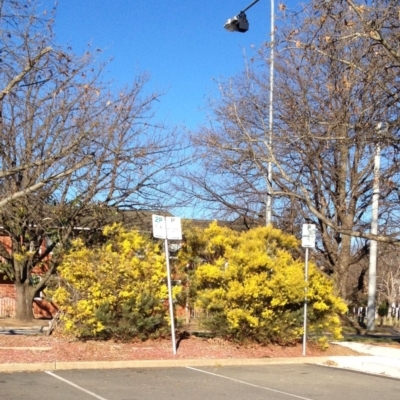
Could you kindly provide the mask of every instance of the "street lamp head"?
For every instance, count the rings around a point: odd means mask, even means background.
[[[227,20],[224,26],[225,29],[231,32],[242,32],[242,33],[246,32],[249,28],[249,23],[247,19],[246,15],[243,11],[236,16]]]

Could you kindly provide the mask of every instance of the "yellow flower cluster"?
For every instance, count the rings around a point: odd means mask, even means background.
[[[165,258],[161,253],[158,246],[154,241],[145,238],[135,231],[126,231],[119,225],[112,225],[103,231],[106,241],[103,245],[92,248],[86,247],[80,239],[74,241],[71,248],[65,256],[58,270],[61,278],[60,286],[53,295],[53,299],[64,313],[65,330],[72,333],[78,337],[85,336],[95,336],[106,328],[97,315],[98,311],[104,307],[114,313],[120,313],[128,303],[132,313],[150,317],[156,313],[164,313],[166,322],[167,314],[167,308],[165,302],[167,297]],[[150,297],[152,301],[152,307],[144,308]]]
[[[241,340],[250,339],[262,342],[275,342],[286,343],[298,340],[303,332],[303,309],[306,287],[309,309],[309,330],[323,334],[331,332],[336,338],[340,337],[340,321],[338,315],[346,311],[346,305],[334,292],[332,282],[326,277],[310,262],[309,267],[309,280],[306,286],[304,278],[304,260],[295,257],[299,249],[299,243],[296,238],[270,226],[256,228],[240,233],[218,225],[215,221],[206,229],[193,228],[186,236],[187,240],[185,251],[181,258],[185,261],[202,258],[202,262],[198,263],[192,283],[196,289],[196,306],[206,310],[208,317],[203,322],[210,330]]]

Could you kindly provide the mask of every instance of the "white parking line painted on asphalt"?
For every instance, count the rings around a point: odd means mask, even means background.
[[[280,394],[299,399],[306,400],[314,400],[309,398],[308,398],[285,392],[271,388],[265,387],[266,386],[261,386],[247,382],[243,381],[233,378],[203,370],[192,367],[187,366],[186,368],[199,372],[222,378],[246,385],[257,388]]]
[[[90,395],[99,400],[108,400],[100,396],[77,385],[72,382],[65,379],[49,371],[45,371],[45,373],[70,385],[71,386],[76,388]]]

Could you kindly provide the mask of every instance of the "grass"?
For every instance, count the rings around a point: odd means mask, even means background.
[[[368,331],[366,326],[364,322],[356,319],[352,319],[347,316],[342,318],[342,333],[345,341],[355,341],[359,342],[375,344],[384,343],[400,343],[400,329],[394,327],[389,325],[384,325],[380,326],[377,320],[374,331]]]

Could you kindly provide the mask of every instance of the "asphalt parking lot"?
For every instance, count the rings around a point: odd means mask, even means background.
[[[319,399],[340,400],[350,399],[355,400],[364,400],[397,398],[400,392],[400,380],[313,365],[266,365],[260,366],[210,367],[191,367],[103,370],[79,370],[38,372],[0,373],[0,399],[5,400],[14,400],[20,398],[27,400],[84,400],[88,399],[111,400],[170,400],[217,400],[262,399],[275,400],[294,399],[315,400]]]

